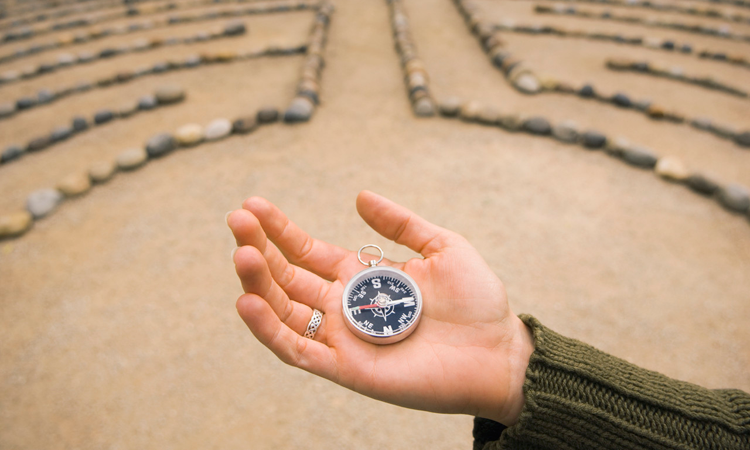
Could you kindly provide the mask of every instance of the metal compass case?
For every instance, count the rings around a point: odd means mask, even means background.
[[[405,339],[416,329],[422,313],[422,299],[420,290],[414,280],[405,272],[389,267],[380,267],[376,265],[383,259],[383,251],[377,245],[364,245],[358,252],[358,258],[361,263],[370,267],[358,273],[349,281],[344,290],[342,299],[345,322],[351,332],[364,341],[376,344],[391,344]],[[361,252],[368,247],[377,249],[381,255],[379,259],[366,262],[361,259]]]

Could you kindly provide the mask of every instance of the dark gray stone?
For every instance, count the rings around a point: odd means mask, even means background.
[[[601,148],[605,146],[607,142],[606,136],[594,130],[589,130],[581,134],[581,142],[584,147],[592,149],[596,149]]]
[[[290,105],[284,113],[284,122],[290,123],[305,122],[309,120],[314,111],[314,105],[312,101],[304,97],[297,97],[292,100]]]
[[[745,187],[741,185],[732,183],[723,187],[718,190],[718,200],[723,206],[729,210],[739,212],[746,212],[750,207],[750,191]]]
[[[146,144],[146,152],[150,158],[160,157],[170,152],[176,148],[177,144],[175,139],[170,133],[161,133],[150,138]]]
[[[592,98],[596,96],[596,93],[592,85],[586,84],[588,85],[584,85],[578,92],[578,95],[585,98]]]
[[[88,122],[84,117],[80,116],[76,116],[72,121],[72,127],[75,132],[80,132],[85,130],[89,127],[89,123]]]
[[[628,96],[622,93],[616,93],[612,98],[612,103],[613,103],[618,106],[628,108],[632,106],[632,102]]]
[[[37,100],[39,104],[44,104],[49,103],[55,100],[56,96],[55,95],[51,90],[47,89],[41,89],[37,94]]]
[[[52,142],[57,142],[65,140],[69,138],[74,132],[72,127],[67,125],[63,125],[56,128],[51,132],[50,138]]]
[[[11,145],[6,147],[0,155],[0,163],[4,163],[3,164],[18,158],[24,153],[24,149],[18,145]]]
[[[114,119],[115,115],[113,111],[107,109],[101,110],[95,113],[94,118],[94,124],[98,125],[106,123]]]
[[[278,120],[279,116],[279,111],[275,108],[270,107],[266,107],[261,109],[257,112],[257,117],[258,123],[262,124],[267,123],[272,123]]]
[[[622,159],[633,166],[645,168],[653,168],[658,161],[658,156],[649,150],[641,147],[631,147],[622,149]]]
[[[43,136],[31,140],[27,145],[26,151],[33,152],[41,150],[45,148],[50,145],[51,141],[50,136]]]
[[[16,101],[16,107],[18,110],[22,110],[27,109],[34,107],[37,103],[37,99],[33,97],[22,97]]]
[[[245,34],[246,30],[246,27],[244,23],[240,21],[230,21],[225,27],[223,33],[226,36],[235,36]]]
[[[249,117],[242,117],[235,120],[232,124],[232,130],[234,133],[243,134],[251,132],[257,128],[257,117],[247,116]]]
[[[735,142],[739,145],[745,147],[750,147],[750,131],[744,131],[746,132],[738,133],[735,137]]]
[[[539,135],[548,135],[552,133],[552,128],[548,120],[542,117],[532,117],[523,121],[523,129],[528,132],[532,134]]]
[[[149,110],[153,109],[157,106],[158,102],[155,96],[151,95],[147,95],[142,97],[138,100],[138,108],[141,110]]]
[[[705,195],[713,195],[720,187],[719,183],[712,177],[705,174],[695,173],[686,179],[686,184],[695,192]]]

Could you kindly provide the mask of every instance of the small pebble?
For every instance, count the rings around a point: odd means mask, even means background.
[[[723,206],[730,210],[740,212],[746,212],[750,207],[750,191],[742,185],[732,183],[723,187],[718,190],[718,200]]]
[[[430,117],[435,115],[436,109],[434,102],[428,97],[423,97],[416,101],[413,105],[413,110],[416,116],[421,117]],[[285,115],[285,121],[286,119],[286,113]]]
[[[37,94],[37,100],[38,104],[46,104],[52,102],[56,97],[54,93],[48,89],[41,89]]]
[[[172,135],[168,133],[162,133],[155,135],[148,140],[146,144],[146,152],[150,158],[160,157],[174,150],[176,146],[176,141]]]
[[[501,115],[500,111],[496,107],[492,106],[484,106],[476,117],[477,122],[487,125],[496,125]]]
[[[62,193],[55,189],[51,189],[41,189],[33,192],[27,197],[26,208],[34,219],[39,219],[45,217],[57,208],[64,198]]]
[[[461,100],[457,97],[449,97],[439,102],[439,110],[441,115],[448,117],[453,117],[457,116],[460,110],[461,106]]]
[[[628,96],[622,93],[616,93],[612,98],[612,103],[613,103],[618,106],[628,108],[632,106],[632,102]]]
[[[118,117],[126,118],[131,116],[139,110],[139,106],[137,101],[132,101],[127,103],[126,103],[121,106],[117,109],[117,113]]]
[[[0,216],[0,238],[4,238],[18,236],[27,231],[31,226],[33,222],[33,217],[28,211],[20,211]]]
[[[72,135],[74,131],[72,127],[67,125],[63,125],[55,128],[51,134],[50,138],[52,142],[57,142],[62,141],[68,139]]]
[[[699,173],[695,173],[687,178],[686,183],[693,191],[706,195],[712,195],[719,189],[720,185],[715,179],[715,178],[709,175]]]
[[[88,122],[85,118],[80,116],[76,116],[73,120],[72,123],[72,127],[75,132],[80,132],[86,130],[89,126]]]
[[[232,21],[227,24],[224,28],[223,33],[226,36],[232,36],[241,35],[246,32],[246,27],[244,23],[240,21]]]
[[[43,136],[31,140],[27,145],[26,150],[29,152],[33,152],[41,150],[45,148],[51,144],[51,140],[49,136]]]
[[[683,182],[690,176],[690,172],[681,160],[674,157],[667,156],[659,159],[655,167],[655,172],[661,177],[671,181]]]
[[[509,114],[507,115],[501,115],[499,119],[498,124],[505,129],[509,131],[515,132],[521,130],[523,126],[523,121],[519,114]]]
[[[552,128],[548,120],[542,117],[531,117],[523,122],[523,129],[527,131],[532,134],[539,135],[548,135],[552,133]]]
[[[750,147],[750,131],[746,131],[741,133],[737,133],[735,137],[735,142],[739,145],[745,147]]]
[[[567,143],[573,143],[578,141],[579,137],[576,124],[570,121],[564,121],[552,127],[552,133],[553,137],[562,142]]]
[[[259,124],[272,123],[278,120],[279,114],[278,109],[271,107],[264,107],[257,112],[257,120]]]
[[[87,173],[75,173],[67,176],[60,181],[57,186],[57,189],[67,197],[74,197],[82,194],[88,191],[91,187],[91,181]]]
[[[226,137],[231,134],[232,128],[232,123],[228,120],[223,118],[219,118],[214,120],[208,124],[205,128],[204,133],[204,139],[207,141],[213,141],[225,138]]]
[[[725,138],[734,139],[737,135],[737,130],[730,125],[726,125],[714,123],[711,123],[710,127],[710,131],[719,136]]]
[[[634,146],[629,148],[623,149],[622,156],[623,160],[634,166],[645,168],[653,168],[656,164],[658,160],[658,156],[648,149]]]
[[[541,85],[538,79],[531,72],[526,72],[516,77],[513,83],[514,86],[520,91],[527,94],[533,94],[538,93],[541,89]]]
[[[11,145],[6,147],[0,155],[0,163],[3,164],[18,158],[23,154],[25,150],[21,146],[17,145]]]
[[[308,98],[302,97],[295,97],[292,101],[287,109],[284,113],[284,122],[290,123],[303,122],[308,121],[314,112],[314,105]]]
[[[12,115],[16,112],[16,103],[6,102],[4,103],[0,103],[0,118],[3,118],[8,117]]]
[[[103,183],[111,179],[115,172],[117,168],[115,161],[101,161],[93,164],[89,167],[88,175],[93,183]]]
[[[149,110],[153,109],[157,106],[158,102],[155,96],[151,95],[147,95],[142,97],[138,99],[138,106],[140,110]]]
[[[159,104],[170,104],[179,102],[185,99],[185,91],[182,87],[173,85],[169,85],[167,86],[163,86],[157,89],[155,93],[155,96]]]
[[[202,141],[204,137],[204,131],[202,126],[197,124],[187,124],[180,127],[175,133],[175,139],[180,146],[190,146],[195,145]]]
[[[145,164],[148,158],[148,154],[144,148],[131,148],[120,153],[116,158],[116,165],[122,170],[133,170]]]
[[[578,95],[585,98],[591,98],[596,96],[596,93],[592,85],[586,84],[588,85],[584,85],[578,92]]]
[[[96,112],[94,116],[94,121],[93,119],[94,124],[98,125],[106,123],[114,119],[115,116],[112,110],[104,109],[106,110],[101,110]]]
[[[598,132],[593,130],[585,131],[581,136],[581,142],[584,147],[592,149],[596,149],[604,147],[607,141],[606,136]]]
[[[703,117],[698,117],[696,118],[695,118],[690,121],[690,125],[697,129],[704,130],[710,130],[711,128],[711,120],[707,118]]]
[[[257,128],[257,118],[252,116],[247,116],[236,119],[232,124],[232,130],[234,133],[243,134],[249,133]]]
[[[461,106],[459,113],[460,118],[465,121],[475,121],[483,109],[483,105],[476,101],[469,101]]]
[[[18,99],[16,102],[16,108],[19,110],[23,110],[28,109],[34,107],[37,103],[37,102],[36,98],[32,97],[25,97]]]

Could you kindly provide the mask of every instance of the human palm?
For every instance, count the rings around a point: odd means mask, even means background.
[[[416,281],[422,292],[424,303],[421,322],[412,335],[397,344],[377,345],[365,342],[353,335],[345,325],[341,302],[344,287],[351,277],[364,268],[358,261],[356,253],[313,239],[290,221],[278,208],[262,198],[247,199],[242,210],[234,211],[227,220],[240,247],[233,258],[245,292],[237,301],[238,312],[256,337],[286,363],[309,371],[362,394],[397,405],[436,412],[481,415],[509,425],[515,422],[523,404],[522,383],[532,348],[529,333],[522,323],[509,309],[503,284],[491,271],[474,248],[462,237],[432,224],[384,198],[366,191],[357,196],[357,209],[370,226],[384,236],[408,247],[424,256],[400,263],[385,260],[381,263],[405,271]],[[324,318],[313,340],[302,337],[314,308],[324,312]]]

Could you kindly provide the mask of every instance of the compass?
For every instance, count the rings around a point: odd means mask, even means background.
[[[364,341],[377,344],[390,344],[403,340],[415,330],[421,317],[422,307],[422,298],[418,287],[414,280],[405,272],[389,267],[376,265],[383,259],[383,251],[377,245],[368,244],[359,249],[358,258],[361,263],[370,267],[358,273],[347,283],[342,296],[343,310],[347,325],[351,332]],[[369,247],[380,250],[381,255],[379,259],[366,262],[361,259],[361,251]]]

